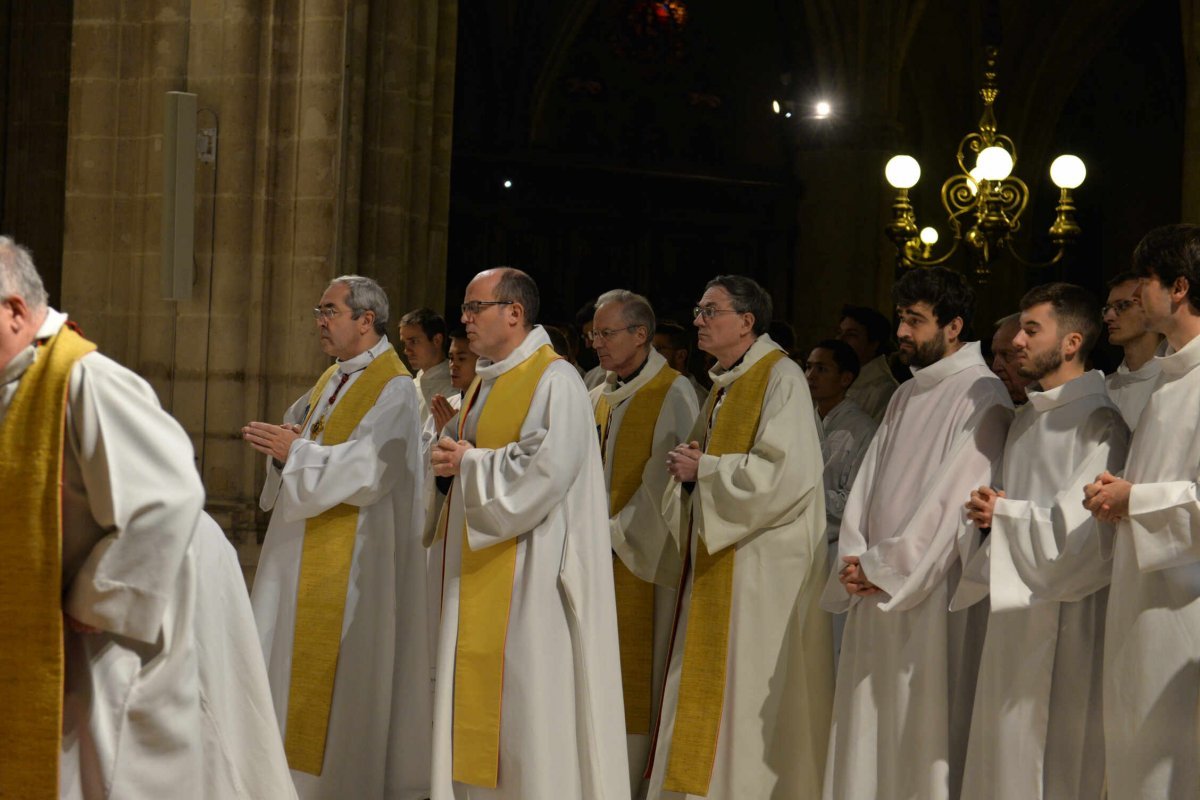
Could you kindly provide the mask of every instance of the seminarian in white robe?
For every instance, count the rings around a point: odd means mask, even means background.
[[[1117,524],[1104,656],[1104,709],[1109,798],[1194,798],[1200,786],[1200,740],[1198,734],[1200,694],[1200,493],[1197,486],[1200,452],[1200,336],[1177,351],[1155,359],[1161,369],[1161,377],[1144,410],[1132,440],[1124,478],[1132,483],[1127,517]]]
[[[858,376],[848,389],[846,395],[848,399],[854,400],[865,413],[878,423],[882,419],[891,398],[899,385],[889,366],[886,355],[881,354],[862,365]]]
[[[590,392],[594,408],[602,396],[611,414],[603,435],[605,483],[612,497],[613,477],[623,422],[636,397],[643,400],[651,390],[661,402],[648,445],[649,457],[638,471],[640,485],[609,520],[612,547],[627,573],[631,571],[636,578],[653,584],[654,574],[637,575],[637,569],[649,560],[643,555],[646,545],[654,546],[677,539],[674,530],[679,518],[667,520],[662,513],[662,497],[671,479],[664,467],[667,452],[687,438],[699,411],[689,379],[671,369],[657,351],[651,348],[643,367],[629,382],[620,383],[615,372],[608,372],[608,381]],[[648,756],[655,715],[659,707],[676,598],[676,583],[672,581],[652,587],[651,618],[644,621],[653,637],[636,645],[636,653],[622,653],[623,688],[626,696],[626,725],[632,796],[638,797]],[[635,690],[626,681],[633,671],[650,680]],[[650,662],[638,670],[638,654],[651,656]],[[649,701],[633,711],[628,706],[635,700]],[[676,376],[663,387],[656,385],[669,375]],[[631,591],[630,609],[639,607],[632,600],[640,593]],[[617,582],[619,604],[622,584]]]
[[[816,421],[806,380],[798,364],[783,356],[769,367],[758,424],[748,453],[701,456],[694,488],[689,493],[674,481],[668,491],[689,505],[691,524],[689,562],[694,565],[700,548],[715,556],[732,548],[734,554],[724,690],[719,708],[705,710],[720,716],[707,794],[671,791],[667,777],[676,738],[695,737],[678,718],[685,646],[695,590],[695,569],[687,569],[683,582],[647,796],[653,800],[679,800],[703,796],[715,800],[815,797],[820,788],[832,693],[832,647],[830,621],[818,603],[827,570],[821,454]],[[689,437],[709,449],[709,437],[723,412],[724,395],[765,357],[783,350],[763,333],[732,369],[713,368],[715,406],[702,409]],[[704,779],[703,768],[686,777]],[[680,568],[676,551],[674,571]]]
[[[235,554],[219,527],[203,511],[204,491],[195,468],[190,440],[177,422],[162,410],[152,389],[138,376],[94,350],[73,363],[68,377],[61,500],[63,612],[97,631],[82,633],[66,626],[59,797],[74,800],[110,798],[250,799],[295,797],[277,729],[241,570]],[[26,372],[41,355],[30,346],[0,371],[0,427]],[[67,316],[50,308],[36,336],[42,342],[60,333]]]
[[[1028,386],[1029,402],[1017,410],[1007,438],[1000,489],[1007,495],[995,501],[990,534],[969,560],[955,597],[955,608],[990,597],[990,613],[975,698],[962,796],[974,800],[1070,800],[1102,797],[1104,755],[1101,674],[1108,581],[1111,573],[1112,525],[1098,522],[1082,505],[1083,487],[1104,471],[1119,471],[1124,465],[1130,435],[1118,409],[1106,395],[1103,373],[1092,371],[1046,392]],[[968,548],[979,541],[976,527],[963,539]]]
[[[1158,381],[1161,369],[1158,359],[1152,358],[1136,370],[1130,370],[1124,360],[1113,374],[1109,375],[1106,380],[1107,391],[1110,397],[1120,410],[1126,423],[1131,430],[1135,430],[1141,414]]]
[[[441,633],[438,643],[432,786],[432,800],[626,800],[630,796],[606,495],[594,422],[587,393],[574,366],[557,358],[542,372],[520,428],[519,440],[500,449],[475,447],[466,451],[448,497],[447,527],[436,545],[445,551]],[[455,781],[455,694],[464,524],[473,553],[516,542],[515,569],[503,648],[502,700],[495,788]],[[508,357],[495,363],[481,357],[476,366],[478,395],[467,394],[464,439],[475,443],[482,410],[488,405],[495,382],[551,343],[542,326],[535,326]]]
[[[322,414],[306,414],[310,395],[301,396],[284,417],[297,424],[308,418],[300,438],[293,443],[282,471],[270,464],[260,503],[264,510],[273,510],[254,583],[252,599],[280,728],[286,738],[301,560],[307,521],[343,503],[359,508],[320,776],[292,768],[300,798],[419,800],[427,796],[431,721],[430,660],[427,624],[426,555],[421,545],[424,474],[416,389],[411,378],[401,375],[390,379],[344,443],[324,445],[325,429],[312,433]],[[343,375],[349,376],[340,391],[344,399],[370,364],[393,348],[385,336],[367,350],[340,363],[317,400],[317,409],[326,408]]]
[[[879,594],[849,597],[835,572],[830,576],[823,603],[833,613],[849,609],[840,655],[824,789],[825,800],[940,800],[957,796],[986,611],[947,611],[961,568],[955,541],[966,519],[961,506],[977,486],[991,484],[999,466],[1013,407],[1004,386],[981,358],[979,342],[969,342],[954,353],[920,370],[897,390],[866,455],[844,511],[838,557],[858,556],[867,579],[880,588]]]

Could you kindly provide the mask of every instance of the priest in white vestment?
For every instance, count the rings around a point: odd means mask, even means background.
[[[667,461],[682,508],[683,564],[674,550],[663,547],[659,575],[682,568],[680,597],[648,787],[650,800],[777,798],[813,798],[820,790],[832,695],[831,622],[818,603],[827,569],[822,464],[816,421],[803,372],[766,333],[772,305],[768,292],[748,277],[729,275],[711,280],[694,312],[700,348],[718,359],[711,375],[715,385],[687,440],[672,451]]]
[[[1156,385],[1160,374],[1160,365],[1155,356],[1161,354],[1162,335],[1148,327],[1148,322],[1138,294],[1140,279],[1135,272],[1122,272],[1109,281],[1109,295],[1101,311],[1110,343],[1122,347],[1123,359],[1117,370],[1106,379],[1108,393],[1121,412],[1131,430],[1135,429],[1140,415]]]
[[[300,798],[419,800],[427,796],[431,719],[430,659],[427,623],[426,554],[421,546],[423,471],[417,391],[386,336],[387,297],[377,283],[360,275],[334,278],[314,311],[324,352],[338,359],[310,391],[288,410],[283,426],[253,421],[242,432],[248,443],[272,458],[260,501],[263,510],[273,510],[253,587],[252,600],[280,726]]]
[[[947,611],[961,569],[955,541],[965,523],[962,501],[977,486],[991,483],[999,465],[1013,406],[1002,384],[983,361],[978,342],[963,342],[975,297],[962,275],[940,268],[908,271],[895,286],[901,352],[909,357],[915,377],[898,388],[867,453],[845,509],[839,540],[839,571],[830,576],[823,603],[833,613],[849,609],[840,658],[824,789],[825,800],[945,799],[958,796],[985,613]]]
[[[860,362],[860,373],[847,391],[847,397],[852,400],[877,423],[881,420],[891,397],[899,384],[889,365],[887,355],[891,331],[888,319],[874,308],[847,305],[842,308],[837,338],[853,348]]]
[[[438,532],[445,559],[441,630],[438,645],[432,786],[432,800],[627,800],[630,795],[607,505],[596,434],[587,393],[574,367],[554,353],[544,329],[534,325],[538,304],[537,286],[526,274],[508,267],[479,273],[468,286],[462,313],[472,348],[479,356],[476,381],[464,399],[457,439],[443,436],[433,454],[434,473],[455,478],[449,494],[446,526]]]
[[[1028,403],[1018,409],[1008,434],[999,489],[981,485],[967,503],[968,516],[987,537],[981,541],[974,529],[963,540],[967,564],[952,607],[958,608],[990,598],[990,611],[972,718],[962,796],[980,800],[1072,800],[1103,796],[1104,754],[1101,673],[1112,547],[1112,525],[1095,520],[1078,502],[1084,486],[1101,472],[1123,468],[1130,433],[1119,411],[1106,394],[1102,372],[1086,370],[1085,362],[1100,333],[1101,322],[1093,296],[1078,286],[1056,283],[1034,288],[1021,301],[1020,327],[1014,339],[1017,370],[1028,380]]]
[[[1200,572],[1200,490],[1196,484],[1200,454],[1200,272],[1200,225],[1175,225],[1151,230],[1134,250],[1133,267],[1143,279],[1136,293],[1150,328],[1165,335],[1169,354],[1157,359],[1162,374],[1135,428],[1123,479],[1106,472],[1085,489],[1086,507],[1104,521],[1117,521],[1105,638],[1104,673],[1105,740],[1109,798],[1194,798],[1200,783]]]
[[[54,797],[90,800],[113,797],[230,798],[234,800],[295,797],[271,707],[270,695],[240,566],[221,529],[202,511],[204,495],[187,434],[161,407],[148,383],[98,352],[67,321],[66,315],[47,307],[44,287],[27,250],[0,236],[0,474],[3,546],[0,568],[0,603],[6,619],[0,663],[0,705],[5,706],[5,743],[0,756],[0,797]],[[34,606],[35,594],[22,591],[22,575],[38,569],[37,564],[11,557],[37,529],[39,498],[20,494],[41,481],[50,492],[59,530],[51,530],[59,562],[44,565],[61,575],[61,592],[52,585],[47,607]],[[54,708],[33,721],[37,732],[21,725],[38,700],[38,684],[26,682],[41,668],[33,637],[15,627],[29,621],[45,628],[53,644],[54,675],[45,672]],[[42,461],[37,442],[45,435],[56,439],[57,465],[50,474],[30,474]],[[32,501],[19,508],[6,507],[13,500]],[[45,586],[49,574],[30,576]],[[50,749],[32,751],[35,740]]]
[[[614,290],[600,295],[590,335],[601,365],[607,370],[607,381],[590,392],[597,425],[608,494],[616,592],[632,796],[644,796],[644,774],[661,693],[677,592],[674,580],[655,586],[653,574],[638,572],[648,559],[645,553],[668,544],[675,549],[677,516],[669,521],[662,513],[662,498],[670,478],[663,466],[668,452],[688,435],[699,410],[688,378],[671,368],[653,347],[651,337],[656,328],[654,312],[646,298],[625,290]]]

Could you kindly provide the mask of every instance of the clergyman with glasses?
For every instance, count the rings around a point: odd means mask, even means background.
[[[772,314],[771,296],[751,278],[727,274],[711,280],[694,312],[699,347],[716,358],[712,390],[687,440],[670,451],[667,466],[681,510],[681,591],[647,796],[653,800],[770,798],[807,798],[820,796],[833,693],[831,622],[818,603],[827,574],[822,455],[812,401],[803,371],[766,333]]]
[[[473,351],[477,354],[476,379],[463,398],[458,430],[439,439],[431,458],[435,476],[454,477],[447,496],[445,519],[433,544],[444,553],[435,701],[432,800],[532,800],[536,798],[627,800],[630,796],[623,722],[618,640],[606,496],[591,406],[579,372],[553,350],[547,333],[536,322],[540,302],[537,285],[525,272],[504,267],[480,272],[467,287],[461,316]]]
[[[260,503],[264,510],[273,510],[253,587],[252,601],[289,764],[300,798],[385,797],[412,800],[428,797],[431,722],[430,657],[426,623],[426,558],[421,546],[424,474],[417,389],[386,334],[389,302],[382,288],[371,278],[347,274],[330,282],[313,313],[322,351],[336,360],[288,411],[283,425],[252,421],[242,432],[247,443],[268,457],[268,472]]]
[[[1109,342],[1122,348],[1123,359],[1117,371],[1107,377],[1106,384],[1109,395],[1120,410],[1123,418],[1131,430],[1135,429],[1139,418],[1157,382],[1160,372],[1160,363],[1153,357],[1159,353],[1163,340],[1162,335],[1150,329],[1140,301],[1141,279],[1133,271],[1118,273],[1108,284],[1109,291],[1106,303],[1102,308],[1103,320],[1107,329]]]
[[[676,557],[668,561],[677,567],[665,572],[658,570],[664,548],[677,553],[677,514],[670,521],[662,514],[662,498],[671,478],[662,467],[668,452],[689,434],[698,412],[696,396],[687,377],[672,368],[652,345],[656,329],[655,311],[645,297],[619,288],[599,295],[589,336],[606,374],[605,382],[590,392],[608,492],[609,529],[611,537],[627,740],[633,796],[640,797],[654,721],[660,699],[676,597],[678,574]]]

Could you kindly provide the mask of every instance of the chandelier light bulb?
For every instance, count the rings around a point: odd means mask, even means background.
[[[970,180],[967,183],[971,195],[974,196],[978,194],[980,183],[983,179],[978,166],[976,166],[969,171]]]
[[[827,101],[822,100],[815,104],[815,116],[818,118],[825,118],[831,115],[832,109],[831,104]]]
[[[1086,177],[1086,168],[1082,160],[1076,156],[1067,154],[1057,157],[1052,163],[1050,169],[1050,176],[1055,185],[1064,189],[1075,189],[1083,183]]]
[[[937,243],[939,239],[939,235],[937,230],[930,226],[922,228],[919,235],[922,243],[931,246]]]
[[[776,99],[777,100],[773,100],[771,105],[773,112],[777,115],[781,113],[781,106],[780,102]]]
[[[1005,148],[993,145],[982,150],[978,155],[976,167],[979,171],[981,177],[990,181],[1002,181],[1010,175],[1013,167],[1013,157]]]
[[[891,158],[885,166],[885,176],[890,185],[898,189],[909,189],[918,182],[921,172],[919,164],[914,157],[906,155],[898,155]]]

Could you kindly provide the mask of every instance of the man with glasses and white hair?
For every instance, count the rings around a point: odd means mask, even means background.
[[[679,602],[648,789],[651,800],[705,797],[720,800],[751,798],[807,798],[819,795],[832,698],[832,647],[830,618],[817,605],[827,571],[822,456],[812,402],[803,372],[766,333],[772,314],[771,298],[759,284],[744,276],[728,275],[711,280],[694,312],[700,348],[717,359],[711,392],[688,437],[668,454],[667,469],[676,482],[670,490],[680,504],[681,551],[664,548],[658,574],[681,574]]]
[[[1133,430],[1157,382],[1162,364],[1155,358],[1164,339],[1161,334],[1149,328],[1146,313],[1141,304],[1140,295],[1141,278],[1131,270],[1119,274],[1108,282],[1109,295],[1101,311],[1109,342],[1122,348],[1123,360],[1116,372],[1107,377],[1106,384],[1109,395],[1120,410],[1127,425]]]
[[[624,734],[617,628],[607,507],[598,449],[586,390],[575,368],[555,353],[543,328],[535,324],[539,303],[538,287],[526,273],[507,267],[480,272],[468,285],[461,313],[473,351],[477,353],[476,380],[464,398],[456,438],[442,436],[431,458],[435,475],[454,478],[446,502],[446,521],[434,546],[444,549],[442,624],[438,645],[432,800],[629,800],[630,791]]]
[[[605,382],[590,392],[598,433],[608,495],[623,689],[631,784],[634,796],[639,797],[664,673],[677,589],[674,573],[663,575],[654,569],[664,548],[677,549],[674,527],[679,518],[668,521],[662,514],[662,497],[670,479],[662,466],[668,452],[688,435],[699,409],[689,379],[670,367],[652,345],[656,324],[654,311],[645,297],[620,288],[601,295],[596,302],[590,337],[606,376]]]
[[[295,784],[301,798],[390,798],[418,800],[427,796],[431,710],[429,641],[426,629],[426,558],[420,544],[424,510],[419,403],[415,386],[386,335],[388,304],[383,288],[369,278],[349,274],[332,280],[313,312],[323,352],[337,360],[286,413],[284,425],[253,421],[242,430],[246,442],[270,458],[260,506],[273,512],[261,553],[252,599],[277,714]]]
[[[272,724],[269,690],[237,556],[214,521],[203,513],[204,494],[187,433],[161,408],[151,387],[137,375],[100,354],[61,313],[48,306],[46,292],[28,251],[7,237],[0,237],[0,616],[0,706],[4,711],[4,742],[0,750],[0,797],[53,798],[164,797],[257,799],[295,797],[276,727]]]

